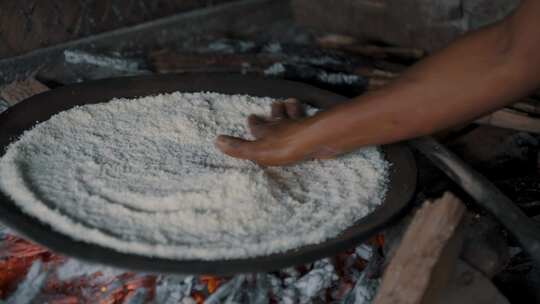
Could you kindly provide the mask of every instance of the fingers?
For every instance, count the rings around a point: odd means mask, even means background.
[[[290,98],[283,101],[274,102],[271,107],[271,119],[277,120],[286,118],[297,119],[301,118],[305,116],[305,110],[301,102],[294,98]]]
[[[266,119],[256,115],[250,115],[248,118],[248,126],[251,132],[258,141],[250,141],[229,136],[219,135],[215,142],[216,147],[224,153],[232,157],[251,160],[263,165],[276,165],[285,164],[298,160],[279,152],[274,142],[265,140],[270,140],[276,136],[269,136],[273,133],[286,128],[294,121],[285,121],[292,119],[299,119],[305,116],[305,110],[302,104],[296,99],[287,99],[287,100],[273,103],[271,110],[271,119]]]
[[[248,122],[248,126],[252,135],[257,139],[264,137],[268,132],[270,128],[270,122],[259,116],[255,115],[250,115],[247,120]]]
[[[221,135],[217,137],[215,142],[215,146],[224,153],[232,157],[243,159],[250,159],[250,160],[255,158],[255,152],[253,148],[253,142],[229,136]]]
[[[292,119],[297,119],[301,118],[305,116],[305,110],[302,104],[296,99],[290,98],[292,99],[286,99],[284,103],[286,112],[288,117]]]
[[[279,101],[280,102],[276,102],[272,103],[271,108],[271,118],[277,120],[286,118],[287,116],[285,104],[283,102]]]

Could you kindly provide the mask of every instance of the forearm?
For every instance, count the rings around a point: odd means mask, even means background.
[[[249,126],[256,140],[251,141],[228,136],[217,137],[216,146],[230,156],[252,160],[263,165],[281,165],[294,163],[309,158],[324,158],[350,151],[363,146],[384,144],[429,134],[448,127],[471,120],[517,100],[540,85],[540,4],[540,0],[523,0],[519,9],[505,21],[463,37],[444,50],[428,58],[411,69],[387,88],[364,95],[308,118],[299,115],[299,103],[276,103],[269,120],[253,117],[249,118]]]
[[[522,16],[528,14],[538,15],[539,5],[533,1],[529,1],[513,16],[506,21],[466,36],[453,43],[450,47],[427,59],[411,69],[398,80],[385,89],[364,95],[304,121],[298,130],[300,134],[295,138],[303,138],[302,145],[315,149],[322,147],[337,151],[348,151],[361,146],[383,144],[424,135],[461,123],[466,122],[517,100],[536,88],[540,82],[540,59],[540,44],[538,40],[540,24],[534,16]],[[532,35],[526,32],[534,31]]]

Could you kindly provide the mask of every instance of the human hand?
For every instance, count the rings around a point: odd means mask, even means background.
[[[215,144],[222,152],[232,157],[251,160],[261,165],[272,166],[292,164],[310,158],[327,158],[335,155],[328,149],[311,149],[312,141],[309,140],[311,136],[307,136],[305,131],[306,127],[304,123],[306,119],[305,107],[296,99],[288,99],[286,100],[273,103],[271,107],[271,113],[270,117],[262,117],[255,115],[249,116],[247,121],[250,131],[255,139],[253,141],[222,135],[217,138]]]

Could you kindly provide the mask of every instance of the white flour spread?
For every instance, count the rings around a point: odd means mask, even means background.
[[[177,259],[202,259],[209,260],[251,257],[286,251],[304,245],[318,243],[335,236],[371,211],[382,202],[386,191],[389,165],[377,148],[371,147],[331,160],[305,162],[295,166],[263,168],[251,162],[227,157],[215,148],[213,143],[217,135],[249,136],[244,122],[249,113],[267,114],[272,99],[237,95],[225,95],[213,93],[176,93],[132,99],[116,99],[106,103],[77,107],[58,114],[35,127],[10,146],[0,162],[0,188],[25,212],[70,237],[128,253]]]

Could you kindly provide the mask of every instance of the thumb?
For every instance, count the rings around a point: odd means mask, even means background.
[[[215,145],[220,151],[232,157],[244,159],[254,159],[253,142],[242,139],[224,135],[221,135],[216,138]]]

